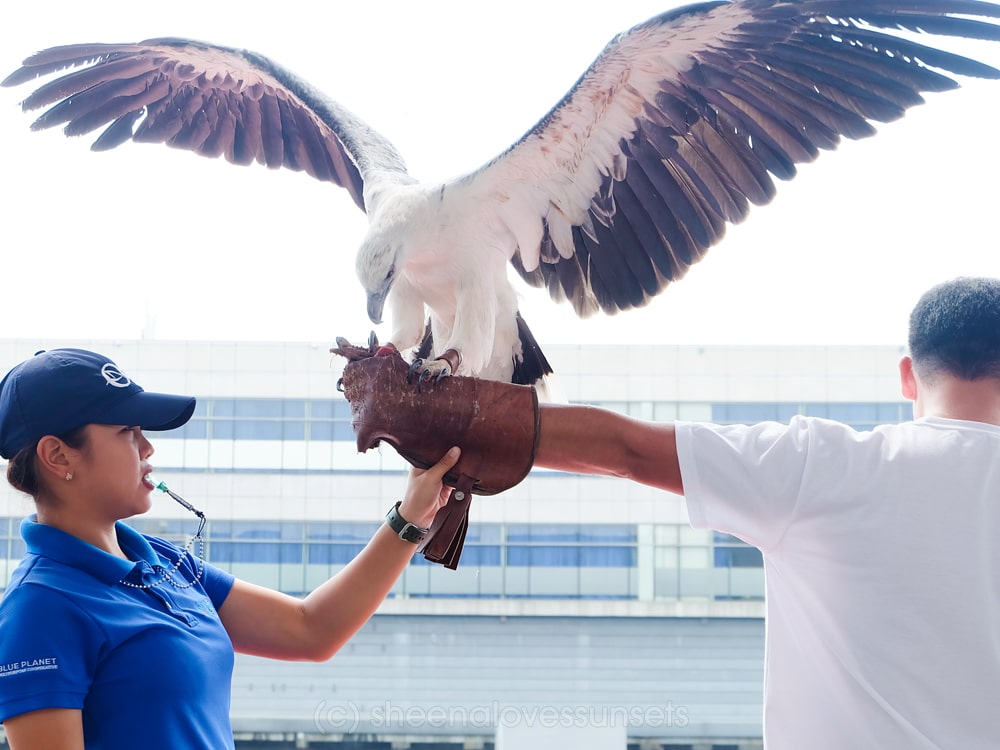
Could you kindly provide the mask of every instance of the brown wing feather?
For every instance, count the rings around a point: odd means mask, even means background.
[[[344,186],[363,210],[363,171],[372,168],[406,172],[403,162],[391,145],[344,108],[319,94],[309,85],[262,55],[186,39],[158,39],[135,44],[85,44],[56,47],[34,54],[1,83],[9,87],[67,69],[77,68],[41,85],[21,103],[25,111],[49,107],[31,126],[37,130],[62,125],[67,135],[86,134],[107,125],[94,144],[96,151],[114,148],[128,140],[162,143],[242,165],[254,163],[303,171],[317,179]]]

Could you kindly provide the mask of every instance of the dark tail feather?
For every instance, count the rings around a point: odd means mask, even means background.
[[[519,337],[521,343],[522,353],[522,359],[515,358],[512,382],[516,384],[533,385],[545,376],[554,373],[552,368],[534,337],[519,312],[516,317]]]
[[[523,356],[521,359],[514,358],[514,368],[512,378],[512,383],[524,385],[534,385],[545,376],[554,373],[552,368],[527,325],[518,311],[516,318]],[[425,359],[431,356],[433,345],[433,339],[429,320],[422,341],[414,353],[415,357]]]
[[[414,353],[414,358],[427,359],[431,355],[433,347],[433,336],[431,330],[431,326],[430,319],[428,319],[425,326],[425,332],[422,340],[419,346]]]

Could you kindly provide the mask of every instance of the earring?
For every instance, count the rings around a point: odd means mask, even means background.
[[[65,475],[65,479],[68,481],[72,480],[73,479],[73,475],[71,472],[67,472]]]

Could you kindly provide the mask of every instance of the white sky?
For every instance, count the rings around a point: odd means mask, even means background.
[[[160,339],[282,340],[331,343],[338,334],[362,341],[371,328],[353,261],[367,221],[343,190],[298,174],[235,166],[155,145],[126,144],[107,154],[88,151],[94,137],[68,140],[58,131],[33,134],[17,103],[33,88],[0,89],[0,135],[3,151],[1,338],[133,339],[149,333]],[[964,81],[962,90],[937,95],[873,138],[827,153],[779,189],[775,203],[756,210],[682,280],[643,310],[580,322],[568,306],[556,306],[542,290],[525,289],[522,312],[541,343],[776,344],[903,344],[907,312],[921,292],[936,282],[961,274],[1000,276],[996,231],[1000,82]],[[27,54],[48,46],[79,42],[129,42],[157,36],[185,36],[256,50],[290,67],[393,139],[417,179],[439,180],[476,168],[517,139],[552,107],[615,34],[679,2],[631,0],[600,4],[515,0],[492,4],[454,1],[342,3],[177,0],[167,3],[56,1],[10,5],[0,28],[0,78],[14,69]],[[1000,47],[964,44],[953,47],[1000,66]]]

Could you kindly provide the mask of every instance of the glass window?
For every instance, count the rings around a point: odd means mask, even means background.
[[[309,416],[313,419],[334,419],[349,420],[351,416],[350,407],[349,403],[344,399],[335,400],[326,399],[322,400],[313,400],[309,401]]]
[[[620,525],[603,527],[554,524],[510,524],[507,533],[507,563],[512,566],[593,567],[634,566],[636,558],[636,528],[632,525]]]
[[[578,546],[528,546],[510,545],[508,549],[508,565],[530,567],[573,567],[579,565],[580,556]]]
[[[762,421],[775,421],[787,424],[797,414],[836,420],[852,426],[867,429],[878,424],[893,423],[909,418],[909,406],[905,403],[852,402],[842,403],[812,402],[801,404],[790,402],[722,402],[711,404],[711,421],[721,424],[752,424]]]
[[[878,404],[877,419],[880,424],[896,423],[910,419],[912,416],[912,406],[910,402],[903,402],[899,403],[882,403]]]
[[[731,423],[740,424],[751,424],[763,421],[779,421],[779,407],[777,403],[728,402],[712,404],[712,421],[723,424]]]
[[[498,524],[475,524],[468,529],[461,557],[461,565],[471,567],[496,567],[502,565],[502,547],[500,543],[502,536],[502,527]],[[416,555],[413,560],[417,564],[431,564],[421,555]]]
[[[211,437],[215,439],[230,440],[270,440],[279,441],[283,440],[298,441],[305,439],[305,423],[301,421],[288,422],[277,420],[218,420],[211,423]]]
[[[366,545],[362,544],[354,544],[330,542],[315,542],[309,544],[307,559],[309,564],[340,565],[345,565],[355,558]]]
[[[637,527],[630,524],[510,524],[482,523],[469,527],[461,562],[464,569],[483,569],[484,577],[472,576],[454,590],[429,595],[496,597],[636,598],[630,583],[639,564]],[[345,565],[355,558],[381,525],[376,522],[241,520],[211,520],[206,531],[205,558],[223,569],[230,565],[253,564],[244,574],[263,576],[262,581],[292,593],[302,593],[303,581],[323,579],[332,567]],[[650,539],[655,540],[654,553],[641,563],[654,565],[659,597],[720,595],[712,583],[727,578],[741,597],[763,595],[760,552],[731,535],[695,529],[684,523],[654,525]],[[140,517],[129,522],[138,531],[166,538],[183,547],[195,529],[196,519],[167,519]],[[24,555],[24,545],[15,535],[20,519],[8,519],[7,549],[14,560]],[[435,565],[417,554],[412,565]],[[424,595],[419,586],[403,593],[416,596]],[[485,579],[493,581],[485,590],[480,587]],[[278,565],[285,565],[278,577]]]
[[[342,565],[351,561],[366,545],[378,528],[378,524],[341,523],[333,522],[310,522],[305,531],[308,542],[307,560],[311,564],[327,564]]]
[[[301,419],[305,417],[305,401],[298,399],[238,399],[227,402],[225,409],[232,409],[231,413],[223,414],[217,411],[215,416],[232,416],[244,418],[296,418]]]
[[[829,418],[851,425],[872,425],[877,422],[878,412],[877,403],[832,403],[827,405],[826,413]]]
[[[763,567],[762,554],[758,549],[733,536],[719,532],[713,532],[713,540],[715,544],[714,557],[714,566],[721,568],[750,567]]]
[[[235,521],[225,522],[213,524],[209,532],[209,541],[207,559],[214,563],[294,563],[302,561],[302,542],[281,544],[282,524],[273,522]]]
[[[585,525],[579,526],[578,538],[582,541],[591,543],[598,542],[628,542],[635,543],[637,536],[636,525],[628,524],[601,526]]]
[[[334,541],[352,541],[366,544],[377,530],[381,524],[338,522],[321,522],[311,521],[306,527],[306,536],[309,541],[321,541],[325,540]]]
[[[478,567],[491,566],[495,567],[501,565],[501,547],[498,545],[477,545],[464,546],[462,554],[462,564],[466,564]],[[424,559],[421,555],[419,559]]]
[[[654,419],[661,421],[672,421],[678,419],[678,406],[676,402],[656,402],[654,405]]]
[[[629,403],[628,410],[628,415],[639,419],[650,420],[654,419],[654,404],[650,401],[634,401]]]
[[[460,565],[464,568],[497,567],[501,565],[501,548],[498,544],[494,546],[486,545],[469,545],[468,540],[462,550]],[[427,560],[423,555],[417,554],[411,560],[412,565],[438,565]],[[478,595],[478,592],[468,592],[470,596],[474,594]]]
[[[158,439],[206,439],[208,434],[206,417],[210,399],[196,399],[195,407],[192,418],[181,427],[164,432],[154,433]]]
[[[356,437],[350,422],[334,421],[311,421],[309,424],[309,437],[311,440],[324,441],[333,441],[333,440],[354,442]]]
[[[220,541],[212,539],[208,545],[207,560],[215,564],[228,563],[301,563],[303,559],[303,546],[301,542],[288,543],[261,541]]]
[[[601,408],[623,414],[628,414],[629,408],[629,402],[625,401],[613,401],[609,402],[605,401],[595,401],[593,402],[580,402],[580,404],[597,406]]]
[[[132,528],[141,533],[162,538],[172,539],[193,535],[197,529],[198,521],[185,519],[157,519],[141,517],[136,517],[126,521]]]
[[[721,424],[753,424],[765,421],[788,423],[793,416],[799,413],[799,406],[793,403],[771,402],[727,402],[711,404],[712,421]]]
[[[309,400],[308,405],[309,412],[308,415],[311,419],[333,419],[335,416],[335,401],[326,399],[324,400]]]
[[[236,403],[235,399],[223,399],[217,398],[211,400],[209,404],[209,414],[213,417],[232,417],[236,416]]]
[[[5,525],[8,530],[8,537],[4,546],[8,548],[8,559],[13,560],[17,560],[23,557],[26,552],[26,546],[20,535],[21,518],[8,518]]]
[[[180,428],[157,434],[158,439],[207,439],[208,435],[208,423],[206,419],[193,418]]]
[[[636,547],[614,546],[607,546],[581,547],[579,553],[579,565],[583,567],[634,567],[636,563]]]

